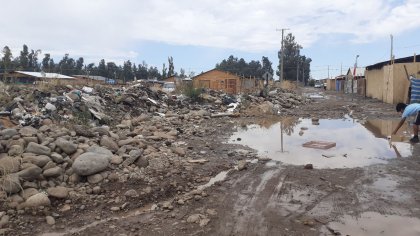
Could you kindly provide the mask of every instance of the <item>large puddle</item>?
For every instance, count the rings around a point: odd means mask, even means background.
[[[407,157],[411,156],[413,151],[413,146],[407,141],[410,136],[410,128],[405,125],[400,129],[398,134],[394,137],[392,142],[389,142],[386,137],[392,132],[393,128],[397,125],[398,121],[386,120],[369,120],[362,123],[350,118],[330,120],[328,119],[322,119],[318,121],[313,121],[310,119],[286,118],[279,121],[265,121],[261,123],[238,128],[238,131],[234,133],[228,142],[245,145],[257,150],[260,156],[265,157],[288,164],[299,165],[312,164],[317,168],[346,168],[361,167],[373,164],[386,163],[388,159]],[[325,150],[315,149],[302,147],[302,144],[310,141],[324,141],[336,143],[336,147]]]
[[[333,222],[328,224],[328,229],[323,230],[325,235],[331,235],[329,231],[333,231],[336,233],[341,233],[338,235],[346,235],[369,236],[407,236],[420,235],[420,220],[416,218],[399,216],[395,215],[382,215],[376,212],[366,212],[357,217],[349,216],[345,216],[337,222]]]

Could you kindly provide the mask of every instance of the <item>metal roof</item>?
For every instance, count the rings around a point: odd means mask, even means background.
[[[101,76],[91,75],[87,76],[89,75],[72,75],[75,77],[79,77],[89,79],[101,81],[105,81],[109,80],[108,78]]]
[[[357,67],[356,70],[355,76],[364,76],[365,74],[365,72],[366,68],[364,67]],[[349,70],[347,74],[349,75],[349,74],[353,76],[354,68],[353,66],[353,68],[349,68]]]
[[[74,79],[76,78],[72,77],[56,73],[51,73],[37,72],[19,71],[14,71],[17,73],[34,77],[38,78],[57,79]]]
[[[400,63],[410,63],[416,61],[416,62],[420,62],[420,55],[419,55],[414,56],[416,57],[412,56],[401,58],[395,59],[394,62],[395,64]],[[388,60],[389,61],[385,61],[368,66],[365,68],[368,70],[380,69],[385,66],[390,64],[392,63]]]

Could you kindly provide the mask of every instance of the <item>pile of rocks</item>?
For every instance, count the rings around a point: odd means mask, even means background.
[[[163,116],[142,115],[137,117],[128,117],[112,128],[105,126],[91,127],[76,125],[71,125],[64,127],[52,124],[50,120],[41,120],[42,125],[38,128],[28,126],[4,129],[0,130],[0,199],[4,200],[0,207],[0,211],[6,222],[11,216],[14,220],[16,215],[35,210],[40,210],[54,219],[55,212],[64,212],[75,208],[79,209],[86,208],[85,204],[75,204],[76,199],[93,199],[100,202],[110,201],[103,193],[103,184],[118,182],[123,183],[132,180],[140,180],[152,186],[157,183],[157,177],[189,166],[188,159],[201,157],[197,155],[190,155],[185,143],[177,141],[180,132],[186,136],[202,136],[204,131],[199,128],[187,124],[197,122],[210,117],[208,112],[204,110],[192,110],[180,115],[168,112]],[[126,193],[123,197],[131,197],[150,193],[152,188],[148,187],[141,191],[135,190]],[[120,200],[112,200],[111,210],[123,209],[127,206]],[[53,202],[59,203],[53,206]],[[52,222],[50,217],[48,222]]]
[[[142,86],[134,85],[128,88],[97,86],[93,89],[85,88],[76,89],[70,86],[60,86],[48,93],[32,88],[26,88],[26,95],[17,95],[9,101],[0,105],[6,113],[10,111],[10,121],[16,121],[13,127],[2,127],[0,118],[0,199],[4,200],[0,206],[0,230],[11,222],[23,228],[29,226],[31,222],[19,223],[19,215],[27,213],[37,214],[41,212],[48,224],[54,224],[59,215],[75,209],[84,210],[89,205],[106,204],[111,212],[126,209],[129,203],[128,199],[152,194],[154,186],[160,193],[165,191],[164,186],[157,183],[166,181],[174,191],[185,194],[194,189],[201,183],[210,180],[209,176],[199,177],[190,182],[187,177],[192,170],[192,163],[202,163],[203,156],[207,151],[195,152],[186,145],[186,140],[200,140],[205,136],[216,132],[221,122],[215,122],[210,129],[198,126],[205,120],[209,120],[213,114],[227,112],[230,104],[247,101],[252,105],[235,108],[242,113],[245,109],[256,107],[270,111],[292,108],[308,102],[296,94],[279,90],[272,92],[265,98],[251,95],[238,98],[220,92],[208,90],[202,94],[202,103],[193,102],[183,96],[170,95]],[[129,181],[143,182],[142,188],[124,190],[122,194],[113,192],[109,193],[104,187],[116,182],[123,183]],[[181,205],[190,200],[198,200],[207,195],[202,190],[196,194],[185,195],[174,200]],[[175,181],[165,179],[175,173],[186,182],[181,186]],[[207,219],[191,220],[201,224]],[[170,207],[163,205],[162,209],[170,210]],[[83,122],[79,122],[82,117],[87,119]],[[9,91],[11,98],[13,93]]]
[[[309,98],[304,97],[297,94],[292,90],[276,89],[277,90],[270,91],[266,97],[249,95],[245,96],[244,95],[245,101],[248,101],[249,105],[243,112],[246,114],[256,115],[257,114],[271,114],[275,115],[280,114],[287,114],[290,109],[297,108],[302,105],[309,104],[312,100]]]

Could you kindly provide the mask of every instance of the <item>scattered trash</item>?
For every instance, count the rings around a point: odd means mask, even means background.
[[[88,93],[89,93],[89,94],[93,92],[93,88],[84,86],[82,89],[83,92]]]

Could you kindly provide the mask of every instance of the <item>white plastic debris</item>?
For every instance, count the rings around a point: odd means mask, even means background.
[[[236,109],[239,104],[239,102],[235,102],[237,103],[231,103],[227,106],[230,107],[226,110],[229,112],[232,112]]]
[[[85,86],[82,88],[82,90],[83,92],[88,93],[92,93],[93,92],[93,88]]]
[[[52,104],[51,103],[47,103],[45,106],[45,108],[49,111],[55,111],[56,110],[56,106],[55,106]]]

